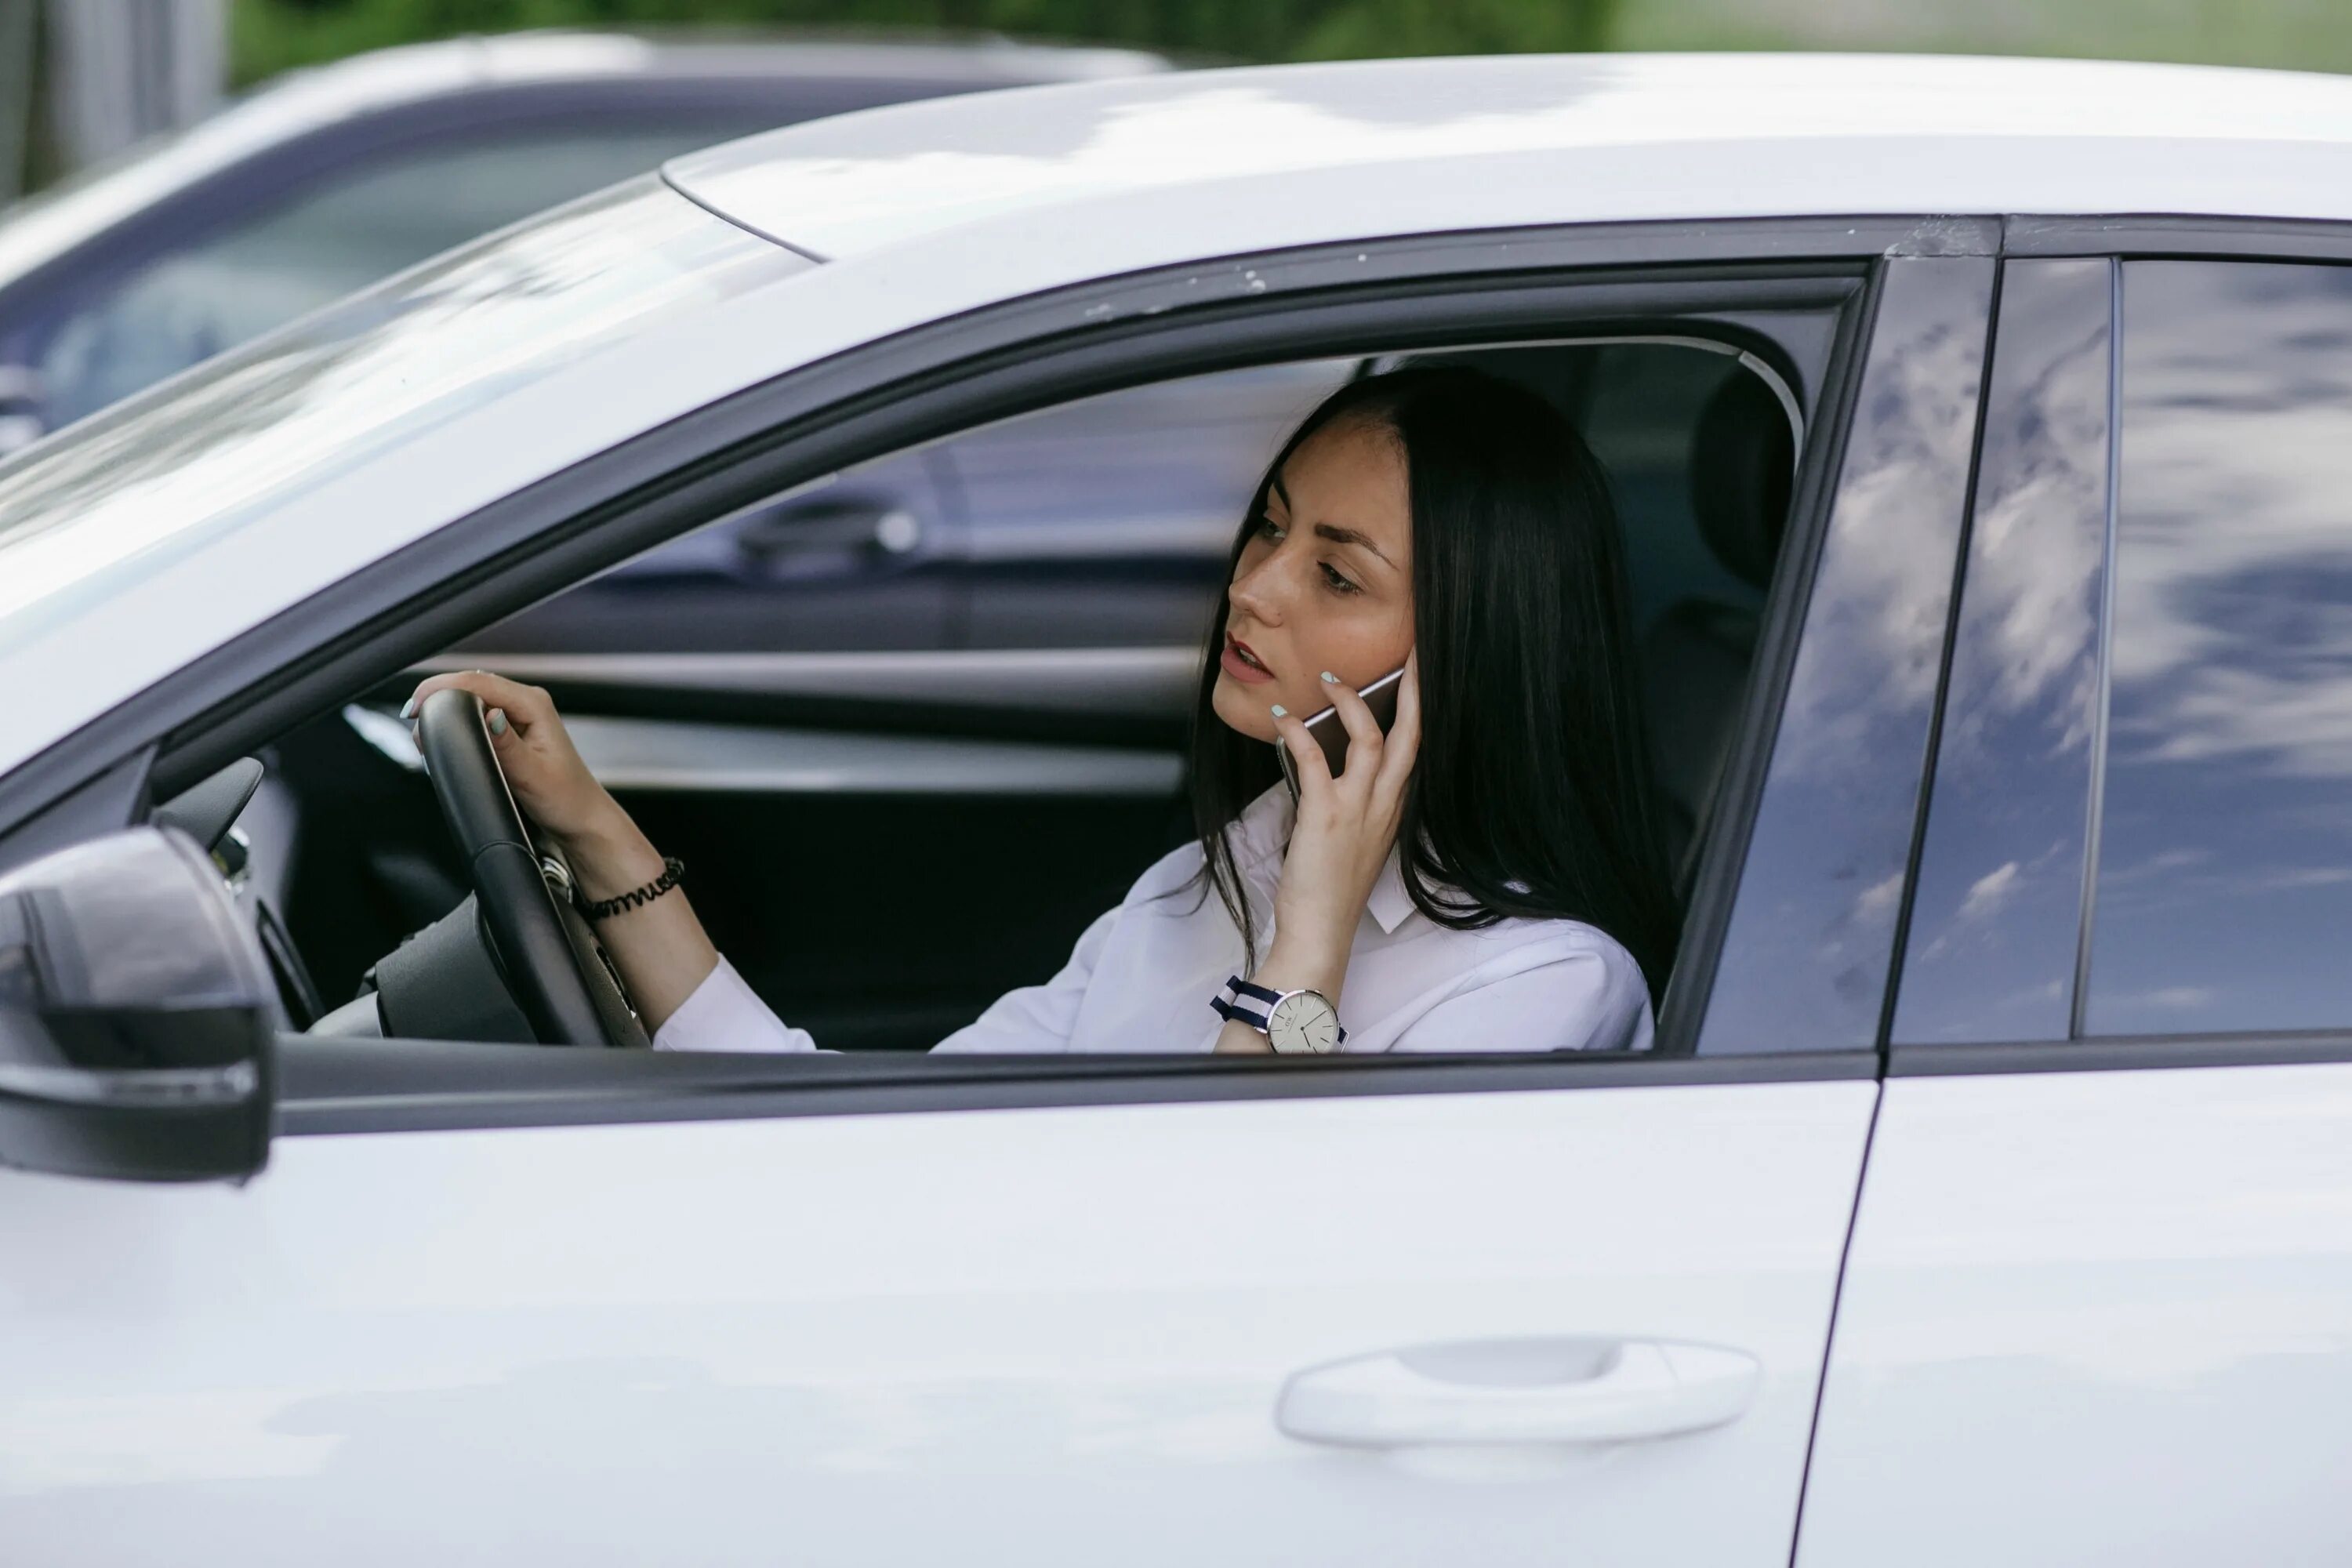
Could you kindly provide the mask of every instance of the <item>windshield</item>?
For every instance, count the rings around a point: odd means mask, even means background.
[[[545,214],[407,272],[39,443],[0,467],[0,662],[156,566],[358,467],[405,447],[428,459],[433,433],[657,321],[809,268],[813,263],[708,214],[649,176]]]
[[[18,338],[14,356],[35,373],[37,418],[61,426],[390,275],[519,220],[637,174],[733,132],[703,119],[672,125],[614,114],[606,123],[433,138],[339,167],[331,178],[289,193],[207,231],[177,234],[136,270],[67,299],[38,301],[8,321]]]

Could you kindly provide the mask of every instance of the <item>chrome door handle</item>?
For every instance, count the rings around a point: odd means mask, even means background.
[[[1446,1342],[1358,1357],[1297,1372],[1286,1383],[1277,1403],[1276,1423],[1285,1434],[1307,1441],[1362,1447],[1474,1445],[1617,1443],[1675,1436],[1727,1424],[1747,1411],[1760,1384],[1761,1363],[1741,1351],[1688,1342],[1565,1337]]]

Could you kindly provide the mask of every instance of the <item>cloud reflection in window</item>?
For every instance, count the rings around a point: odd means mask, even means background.
[[[1969,546],[1952,654],[1950,681],[1893,1040],[1908,1043],[2066,1038],[2070,1032],[2097,689],[2097,625],[2105,552],[2113,264],[2104,259],[2014,260],[2005,267]]]
[[[2341,1028],[2352,1024],[2352,986],[2339,955],[2352,916],[2352,269],[2317,266],[2143,261],[2124,268],[2123,410],[2106,787],[2084,1030],[2098,1035]]]
[[[1847,442],[1839,488],[1805,615],[1802,637],[1699,1045],[1703,1054],[1864,1048],[1875,1043],[1911,842],[1964,507],[1992,281],[1992,263],[1976,258],[1889,263]]]

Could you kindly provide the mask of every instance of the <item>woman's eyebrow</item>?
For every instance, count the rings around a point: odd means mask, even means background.
[[[1337,543],[1359,545],[1371,552],[1375,557],[1391,565],[1394,564],[1370,538],[1359,531],[1326,523],[1318,523],[1313,531],[1319,537]]]

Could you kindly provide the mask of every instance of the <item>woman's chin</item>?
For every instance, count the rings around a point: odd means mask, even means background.
[[[1218,718],[1231,729],[1256,740],[1271,742],[1277,738],[1270,710],[1276,699],[1271,680],[1258,685],[1246,685],[1228,674],[1221,672],[1212,691],[1212,709]]]

